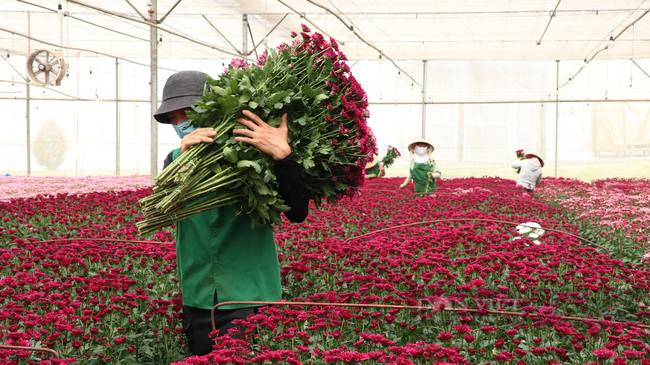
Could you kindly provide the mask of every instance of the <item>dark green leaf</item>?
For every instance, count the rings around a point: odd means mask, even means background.
[[[261,171],[261,168],[259,164],[257,162],[248,160],[242,160],[238,162],[237,163],[237,167],[242,169],[244,168],[251,167],[258,173],[262,172]]]
[[[240,84],[240,88],[251,88],[251,84],[250,80],[248,76],[244,75],[241,79]]]
[[[302,165],[303,165],[305,169],[308,169],[315,166],[313,160],[309,159],[305,159],[302,161]]]
[[[219,163],[215,162],[209,166],[212,171],[216,173],[220,173],[222,170],[222,169]]]
[[[265,169],[263,181],[266,183],[267,183],[271,180],[275,180],[276,178],[274,174],[272,173],[270,169]]]
[[[231,163],[237,163],[238,159],[237,154],[233,149],[229,147],[225,147],[223,151],[224,155],[225,158]]]
[[[212,143],[218,144],[222,144],[230,137],[226,134],[223,134]]]
[[[264,184],[257,186],[257,193],[261,195],[272,195],[272,191],[269,189],[267,185],[262,185]]]
[[[215,85],[216,86],[211,86],[211,90],[221,97],[226,97],[228,94],[226,90],[226,89],[220,87]]]
[[[280,214],[276,209],[272,208],[269,210],[269,214],[272,222],[281,223],[282,221],[281,215]]]
[[[327,99],[328,98],[326,94],[320,94],[315,97],[313,103],[311,104],[315,106],[317,105],[322,101]]]
[[[288,90],[284,90],[276,93],[270,96],[267,101],[268,101],[268,104],[275,104],[281,100],[286,98],[289,94],[289,92]]]
[[[276,117],[267,122],[270,126],[277,128],[282,122],[282,118],[283,117],[280,116]]]
[[[240,104],[238,98],[235,97],[231,95],[226,98],[224,103],[223,106],[223,113],[226,114],[233,114],[238,108]]]
[[[251,98],[251,94],[250,91],[246,90],[245,90],[239,98],[239,103],[244,104],[249,102]]]
[[[323,89],[312,89],[310,85],[306,85],[301,88],[301,93],[305,96],[309,98],[314,98],[318,95],[323,94],[327,94],[327,91]]]

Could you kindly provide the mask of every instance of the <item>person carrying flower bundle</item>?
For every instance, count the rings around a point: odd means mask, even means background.
[[[543,171],[544,161],[538,156],[529,152],[523,156],[524,158],[515,162],[510,166],[514,169],[516,169],[519,174],[517,181],[517,186],[522,186],[527,192],[532,192],[537,185],[541,184]]]
[[[414,191],[417,193],[427,194],[437,190],[436,180],[440,178],[441,174],[436,161],[430,158],[431,153],[435,150],[433,145],[425,140],[419,140],[412,143],[408,146],[408,150],[414,156],[410,164],[408,176],[399,188],[406,188],[412,180],[415,184]]]
[[[268,225],[252,227],[251,220],[247,215],[235,220],[236,213],[231,206],[222,206],[176,222],[176,251],[179,277],[183,296],[183,324],[190,351],[195,355],[205,355],[213,350],[213,341],[208,337],[211,330],[211,308],[219,302],[234,301],[276,301],[281,299],[281,286],[279,265],[272,228]],[[251,111],[243,111],[244,117],[236,120],[248,129],[234,129],[236,140],[256,147],[274,160],[273,169],[279,185],[279,193],[289,208],[284,214],[291,222],[303,222],[308,214],[309,195],[287,140],[288,130],[286,113],[279,128],[271,127]],[[154,116],[159,123],[171,124],[181,140],[180,147],[170,152],[164,162],[164,170],[191,146],[203,143],[212,143],[216,133],[213,128],[195,128],[190,126],[186,112],[203,95],[208,75],[197,71],[182,71],[170,76],[163,89],[163,101]],[[215,322],[220,336],[227,334],[229,328],[236,327],[231,321],[245,318],[256,311],[256,307],[241,305],[220,307],[215,314]]]
[[[375,155],[372,161],[367,163],[365,167],[366,180],[367,179],[372,179],[380,176],[381,170],[380,162],[378,158],[379,157]]]
[[[259,57],[257,63],[231,62],[227,70],[216,79],[208,78],[203,95],[187,113],[190,125],[197,128],[214,128],[213,142],[194,145],[174,161],[174,167],[163,170],[156,176],[152,194],[139,201],[144,219],[135,224],[141,234],[152,232],[203,212],[222,206],[233,206],[237,212],[236,217],[249,216],[253,225],[266,225],[283,222],[280,214],[290,209],[278,191],[278,181],[273,170],[275,163],[271,157],[256,147],[233,138],[233,129],[246,130],[252,127],[241,124],[240,119],[253,113],[272,127],[279,127],[286,131],[287,139],[308,191],[309,198],[318,206],[324,201],[334,203],[345,197],[356,197],[365,180],[365,166],[377,152],[375,138],[367,122],[369,116],[367,96],[345,63],[347,59],[333,39],[328,42],[320,33],[312,33],[304,24],[300,36],[292,31],[294,39],[290,45],[282,44]]]

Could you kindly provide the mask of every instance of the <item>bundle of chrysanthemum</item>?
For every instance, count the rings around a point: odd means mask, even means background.
[[[157,176],[152,195],[141,200],[145,220],[138,223],[139,232],[146,233],[219,206],[232,205],[239,216],[248,214],[256,225],[281,221],[280,213],[289,209],[277,193],[278,185],[272,170],[273,160],[254,146],[234,140],[233,129],[244,127],[236,121],[244,110],[250,110],[272,126],[277,128],[284,113],[288,114],[289,125],[288,140],[312,199],[318,204],[324,199],[333,204],[343,196],[353,196],[364,182],[364,166],[376,152],[374,135],[367,125],[367,99],[364,91],[351,74],[345,58],[334,39],[327,41],[318,33],[311,34],[309,29],[303,25],[303,33],[290,45],[282,44],[277,50],[260,58],[257,64],[249,64],[240,60],[233,61],[227,71],[217,79],[210,79],[202,98],[188,115],[194,127],[213,127],[217,133],[212,143],[204,143],[192,146]]]
[[[387,151],[385,156],[382,160],[382,161],[384,168],[389,168],[394,162],[397,158],[401,156],[401,153],[394,147],[389,145],[387,148]]]

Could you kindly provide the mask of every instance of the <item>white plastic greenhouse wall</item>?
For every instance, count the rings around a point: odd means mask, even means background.
[[[454,38],[453,28],[448,28],[447,42],[408,42],[405,18],[387,26],[400,37],[384,39],[381,33],[365,35],[361,15],[356,16],[357,32],[369,42],[363,42],[344,30],[336,17],[315,12],[310,20],[332,35],[341,34],[351,70],[368,95],[371,126],[377,139],[381,158],[390,144],[404,155],[388,172],[388,176],[405,176],[408,162],[407,144],[422,137],[436,146],[433,156],[439,163],[444,177],[485,176],[512,176],[510,165],[518,148],[541,155],[546,163],[545,174],[586,179],[621,176],[650,177],[650,82],[647,44],[649,19],[639,18],[644,10],[643,1],[609,2],[592,2],[591,8],[616,9],[599,15],[613,22],[593,28],[601,33],[591,37],[601,39],[622,31],[620,39],[599,48],[591,45],[575,46],[563,58],[555,57],[563,34],[553,33],[554,19],[544,38],[555,45],[546,59],[527,50],[517,57],[516,49],[504,50],[510,40],[519,39],[516,31],[499,35],[500,43],[486,43],[478,32]],[[151,173],[151,128],[149,42],[130,41],[106,31],[103,39],[79,38],[74,45],[70,16],[111,27],[98,11],[85,6],[58,21],[54,12],[34,5],[55,9],[58,1],[13,2],[4,0],[0,5],[0,101],[1,124],[0,143],[0,173],[14,175],[147,175]],[[234,56],[220,52],[189,52],[204,47],[161,31],[158,47],[158,102],[166,79],[177,70],[201,70],[216,79]],[[28,49],[59,49],[69,68],[60,86],[27,86],[24,78]],[[267,47],[290,41],[290,30],[299,31],[300,17],[285,8],[273,18],[278,22],[285,11],[292,20],[270,33],[274,22],[270,21],[248,42],[251,49],[268,33]],[[214,19],[230,22],[220,30],[238,31],[228,36],[234,43],[242,45],[242,14],[246,9],[221,2],[218,6],[232,10],[228,15],[213,15]],[[527,37],[527,49],[537,50],[535,43],[550,19],[543,7],[552,9],[556,2],[536,1],[537,10],[521,10],[540,15],[534,29]],[[159,125],[157,147],[158,172],[167,153],[180,143],[171,126]],[[62,130],[64,146],[39,135],[54,120]],[[89,5],[138,15],[123,1],[96,1]],[[191,30],[190,1],[171,12],[165,25],[176,16],[183,17],[188,35]],[[39,160],[39,155],[64,148],[64,160],[54,168]],[[474,41],[474,52],[453,50],[452,43]],[[589,2],[569,2],[558,5],[582,7],[583,13],[577,11],[573,22],[579,22]],[[378,51],[367,44],[381,45],[390,43],[395,47],[380,51],[388,57],[378,58]],[[32,26],[29,45],[24,22],[28,12]],[[466,12],[467,20],[484,10],[488,14],[488,4],[480,9]],[[51,27],[49,39],[42,26],[45,21],[61,25]],[[506,2],[496,1],[494,13],[504,12]],[[157,2],[159,8],[170,9],[176,1]],[[435,24],[442,19],[421,17],[417,21]],[[211,41],[226,45],[209,27]],[[270,2],[254,2],[261,13]],[[147,40],[146,26],[140,25],[141,39]],[[570,22],[568,11],[556,24]],[[66,10],[80,2],[63,2]],[[127,27],[128,20],[121,20],[118,27]],[[324,3],[344,7],[343,2]],[[444,3],[435,9],[443,14]],[[288,2],[299,9],[301,2]],[[579,41],[567,38],[568,45]],[[506,20],[519,19],[513,15]]]

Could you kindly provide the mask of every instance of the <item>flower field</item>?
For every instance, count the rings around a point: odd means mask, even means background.
[[[47,347],[58,352],[62,360],[27,351],[0,349],[0,363],[155,364],[487,364],[650,364],[650,323],[649,272],[646,265],[650,181],[644,180],[600,180],[588,185],[575,180],[546,178],[533,197],[514,187],[514,181],[495,178],[445,179],[434,196],[421,196],[397,187],[400,179],[381,178],[367,182],[358,198],[313,211],[303,224],[284,223],[276,233],[285,300],[320,304],[271,306],[248,318],[233,335],[219,338],[214,352],[203,357],[188,357],[179,319],[182,299],[176,275],[173,232],[163,231],[140,237],[134,223],[142,217],[136,202],[150,193],[150,189],[41,195],[0,202],[0,337],[5,345]],[[539,223],[539,238],[521,234],[521,223]]]
[[[149,176],[140,175],[120,176],[97,176],[85,175],[80,177],[60,176],[0,176],[0,200],[8,200],[12,198],[27,197],[38,195],[42,195],[64,193],[85,193],[99,191],[130,190],[144,188],[149,186]]]

